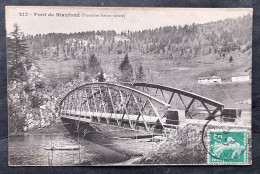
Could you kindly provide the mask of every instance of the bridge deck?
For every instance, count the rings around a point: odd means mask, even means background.
[[[67,111],[67,112],[63,110],[61,112],[61,117],[77,120],[79,120],[87,122],[92,122],[92,117],[94,117],[113,120],[118,120],[120,121],[125,120],[133,122],[137,122],[141,123],[145,121],[147,123],[151,124],[155,124],[158,119],[156,116],[152,116],[144,115],[142,116],[129,114],[125,114],[123,118],[122,119],[123,114],[107,113],[94,112],[82,111],[74,111],[76,110]],[[139,120],[138,118],[139,116]]]

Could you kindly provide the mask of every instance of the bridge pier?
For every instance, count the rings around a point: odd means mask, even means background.
[[[241,109],[233,108],[227,108],[223,109],[222,113],[221,117],[222,115],[222,120],[225,122],[237,122],[237,120],[241,118],[242,109],[241,111]]]

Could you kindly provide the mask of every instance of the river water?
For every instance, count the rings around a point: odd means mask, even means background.
[[[78,138],[76,135],[72,135],[65,129],[60,132],[56,133],[50,133],[49,128],[44,128],[47,129],[47,133],[37,132],[29,133],[25,135],[13,136],[9,136],[9,165],[16,165],[20,166],[29,165],[54,166],[61,165],[65,166],[78,165],[109,165],[114,164],[118,165],[125,164],[132,164],[127,161],[134,161],[133,159],[141,156],[146,153],[147,153],[156,148],[155,144],[146,140],[134,140],[130,139],[109,141],[104,137],[100,137],[103,135],[99,135],[94,138],[92,136],[91,141],[87,139],[80,139],[80,146],[79,150],[46,150],[45,148],[50,148],[52,143],[55,146],[73,146],[78,145]],[[104,139],[105,141],[101,140]]]

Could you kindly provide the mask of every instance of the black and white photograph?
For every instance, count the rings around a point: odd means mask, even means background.
[[[6,6],[6,49],[7,71],[8,123],[8,158],[9,166],[135,166],[166,165],[252,165],[252,156],[251,108],[252,102],[252,54],[253,8],[157,8],[125,7],[82,7],[48,6]]]

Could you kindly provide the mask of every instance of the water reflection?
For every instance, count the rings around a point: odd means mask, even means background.
[[[113,150],[83,139],[81,141],[81,148],[78,150],[45,150],[46,147],[50,147],[52,143],[56,146],[59,145],[77,145],[77,137],[70,135],[29,135],[25,136],[13,136],[9,138],[9,165],[42,165],[46,166],[53,165],[99,165],[113,163],[118,163],[129,159],[130,156]]]

